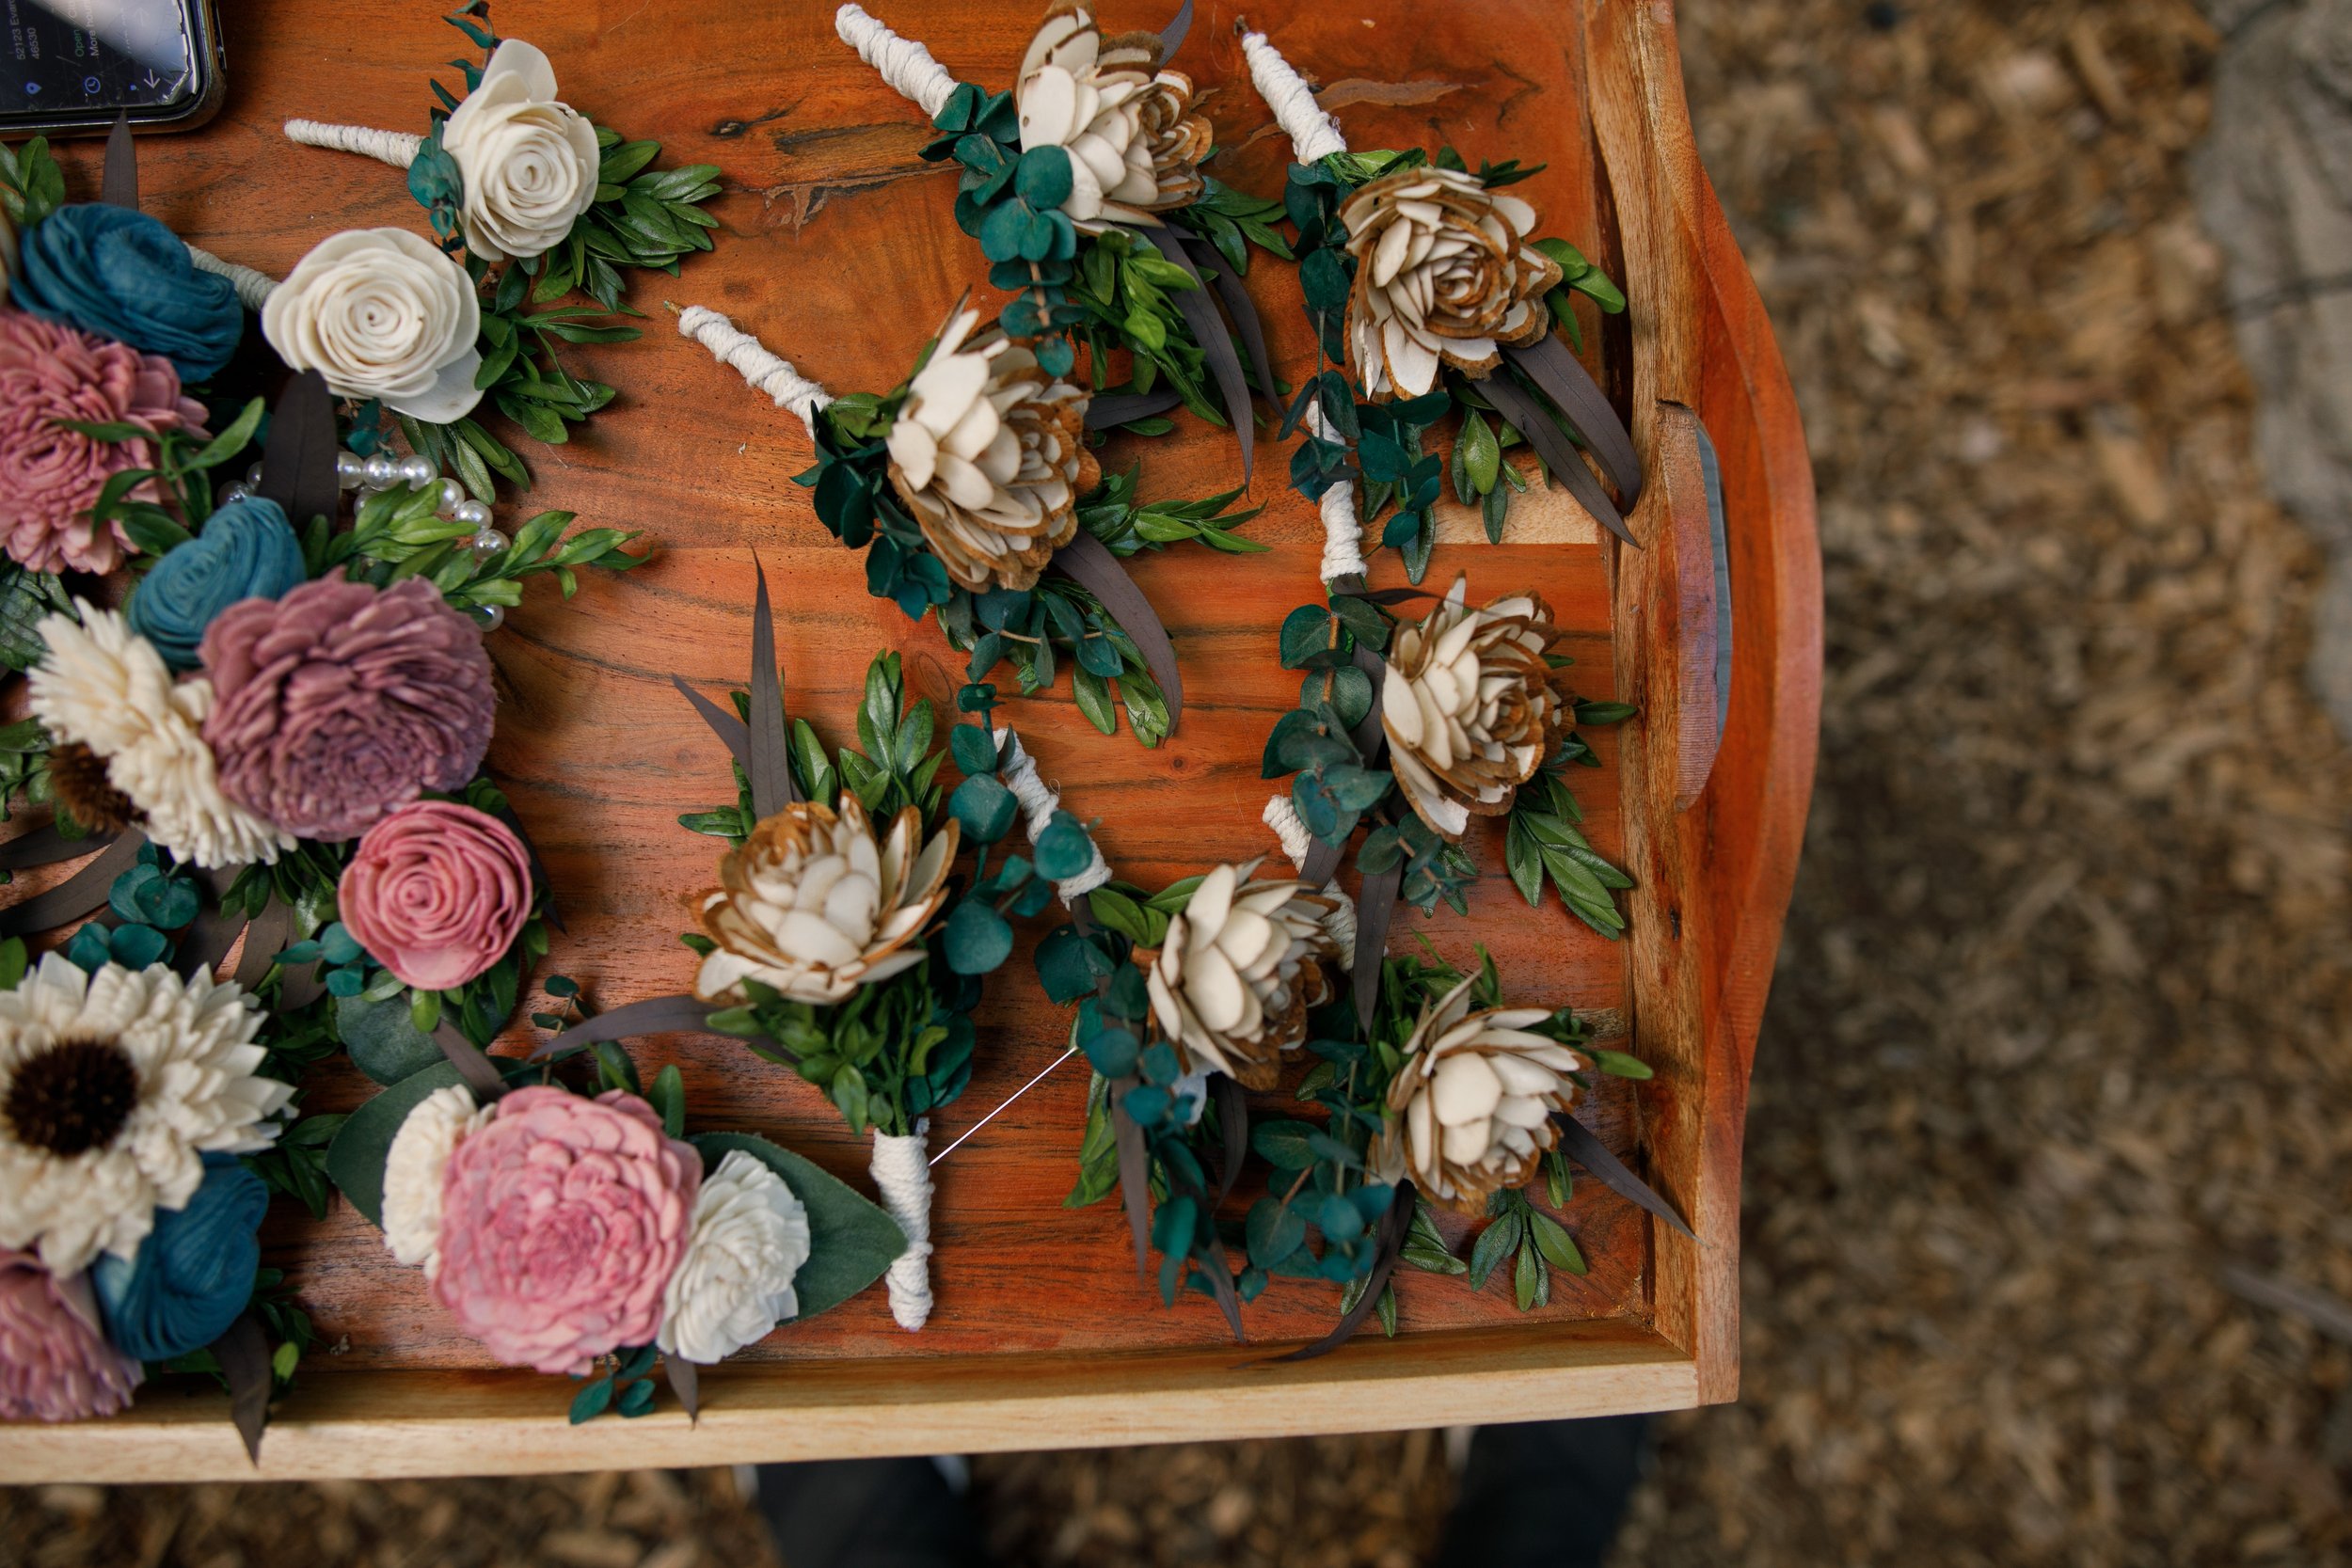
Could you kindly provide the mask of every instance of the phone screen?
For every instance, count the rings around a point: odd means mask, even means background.
[[[200,90],[184,0],[0,0],[7,25],[6,53],[0,53],[0,117],[106,117],[118,110],[165,110],[196,98]]]

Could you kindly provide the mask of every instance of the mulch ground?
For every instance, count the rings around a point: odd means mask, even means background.
[[[2219,40],[2186,0],[2034,5],[1684,0],[1687,68],[1703,151],[1756,271],[1799,387],[1820,482],[1830,629],[1820,793],[1755,1079],[1748,1139],[1744,1398],[1736,1405],[1671,1418],[1618,1555],[1626,1564],[2318,1562],[2352,1557],[2352,1348],[2327,1337],[2328,1299],[2281,1300],[2264,1281],[2352,1299],[2351,760],[2300,684],[2317,555],[2263,495],[2221,279],[2183,184]],[[509,1482],[0,1492],[0,1560],[38,1565],[520,1564],[755,1568],[767,1549],[724,1472]],[[1439,1446],[1422,1436],[990,1458],[975,1466],[993,1544],[1009,1564],[1406,1565],[1434,1539],[1449,1489]]]

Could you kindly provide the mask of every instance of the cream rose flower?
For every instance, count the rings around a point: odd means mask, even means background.
[[[493,1117],[493,1107],[478,1107],[465,1085],[449,1085],[427,1096],[411,1108],[389,1146],[385,1168],[381,1217],[386,1247],[403,1265],[422,1266],[429,1280],[437,1273],[444,1171],[456,1145]]]
[[[711,1365],[761,1338],[799,1311],[793,1280],[811,1254],[811,1233],[804,1205],[771,1168],[739,1148],[727,1153],[697,1192],[686,1255],[666,1287],[663,1322],[656,1338],[660,1350],[697,1364]]]
[[[564,239],[595,199],[600,157],[596,131],[590,122],[556,98],[557,81],[546,54],[529,43],[510,39],[501,42],[484,70],[480,84],[451,115],[442,133],[443,147],[459,167],[463,182],[461,218],[468,248],[488,261],[539,256]]]
[[[262,333],[283,360],[295,371],[316,369],[339,396],[380,399],[393,411],[433,422],[453,421],[471,411],[483,395],[473,383],[479,365],[480,304],[465,267],[414,233],[397,228],[342,231],[317,245],[269,296],[262,311]]]
[[[176,683],[154,646],[130,630],[122,614],[76,601],[82,619],[53,613],[38,626],[47,654],[28,676],[28,705],[58,743],[87,747],[151,840],[178,858],[210,869],[274,861],[296,840],[229,800],[219,787],[214,753],[200,734],[215,695],[211,681],[199,676]]]
[[[159,963],[138,972],[109,964],[89,974],[53,952],[11,992],[0,992],[0,1247],[38,1250],[44,1265],[59,1275],[80,1272],[103,1250],[130,1259],[151,1228],[154,1211],[184,1207],[202,1180],[204,1153],[259,1151],[276,1139],[275,1115],[291,1098],[292,1085],[257,1075],[268,1053],[255,1039],[264,1019],[239,987],[200,974],[185,981]]]

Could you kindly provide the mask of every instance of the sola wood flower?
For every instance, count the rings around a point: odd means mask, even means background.
[[[387,1248],[400,1264],[423,1267],[429,1281],[438,1274],[444,1178],[449,1162],[460,1141],[490,1121],[492,1107],[478,1108],[469,1091],[460,1084],[435,1090],[408,1111],[387,1153],[380,1218]]]
[[[183,1208],[204,1178],[204,1153],[259,1151],[276,1137],[273,1117],[291,1098],[292,1085],[258,1075],[267,1052],[254,1041],[263,1018],[235,983],[215,984],[204,972],[183,981],[162,964],[135,972],[109,963],[91,975],[53,952],[11,992],[0,993],[0,1247],[34,1248],[55,1273],[77,1274],[103,1249],[128,1259],[151,1229],[154,1210]]]
[[[444,990],[469,982],[495,964],[519,936],[532,905],[532,887],[528,853],[506,824],[469,805],[429,800],[403,807],[367,832],[339,882],[338,911],[356,940],[403,983],[421,990]]]
[[[1341,957],[1325,923],[1333,903],[1290,880],[1246,881],[1259,863],[1219,865],[1204,877],[1184,910],[1172,916],[1160,949],[1137,951],[1136,961],[1147,966],[1147,985],[1157,1029],[1184,1052],[1190,1071],[1222,1070],[1249,1088],[1270,1088],[1277,1077],[1279,1053],[1295,1048],[1305,1038],[1307,1010],[1327,1000],[1327,982],[1320,960]]]
[[[196,269],[187,246],[158,220],[126,207],[96,202],[61,207],[25,231],[12,293],[18,304],[37,316],[72,325],[170,360],[183,379],[201,382],[226,367],[243,335],[243,309],[229,280]]]
[[[108,480],[124,469],[154,467],[158,451],[152,440],[101,441],[70,429],[67,422],[134,425],[157,437],[171,430],[206,439],[204,407],[185,395],[170,360],[21,312],[0,309],[0,541],[9,558],[35,571],[111,572],[132,546],[119,523],[98,527],[89,516]],[[131,499],[159,502],[165,499],[159,482],[150,478],[128,492]]]
[[[1561,638],[1542,599],[1533,594],[1506,595],[1477,610],[1466,607],[1467,578],[1457,578],[1449,594],[1421,624],[1399,626],[1390,653],[1382,694],[1382,714],[1396,775],[1413,810],[1429,828],[1450,841],[1460,839],[1471,816],[1508,813],[1518,786],[1533,776],[1572,719],[1572,701],[1548,657]]]
[[[661,1323],[665,1287],[685,1253],[701,1171],[700,1156],[691,1145],[665,1137],[660,1115],[642,1099],[615,1089],[591,1101],[553,1086],[534,1085],[513,1090],[498,1101],[488,1124],[458,1142],[445,1168],[435,1296],[498,1360],[548,1372],[583,1373],[594,1359],[621,1346],[652,1343]]]
[[[28,702],[58,745],[66,768],[59,778],[71,808],[91,826],[135,818],[154,843],[179,859],[211,869],[275,860],[294,839],[230,800],[219,784],[214,753],[199,730],[214,705],[214,686],[201,677],[175,683],[155,647],[131,632],[121,615],[80,603],[81,622],[61,613],[44,618],[38,628],[45,648],[44,661],[28,674]]]
[[[1096,232],[1113,223],[1147,221],[1149,214],[1194,202],[1205,188],[1198,166],[1210,152],[1215,136],[1207,119],[1192,112],[1193,82],[1182,72],[1160,70],[1163,43],[1159,34],[1147,32],[1103,37],[1089,7],[1075,0],[1056,0],[1028,47],[1015,88],[1022,148],[1060,147],[1070,154],[1072,185],[1060,207],[1080,228]]]
[[[380,400],[392,411],[433,422],[450,422],[470,412],[484,395],[478,387],[480,305],[474,284],[463,266],[423,239],[404,230],[381,229],[338,232],[316,245],[269,294],[260,315],[264,337],[292,370],[318,370],[338,396]]]
[[[665,1291],[665,1314],[657,1340],[660,1350],[697,1364],[711,1365],[763,1338],[799,1310],[793,1281],[811,1254],[811,1233],[805,1207],[771,1167],[738,1148],[727,1152],[696,1195],[691,1237],[683,1259]]]
[[[923,369],[915,374],[887,438],[891,479],[951,579],[969,590],[1032,588],[1057,546],[1071,540],[1076,530],[1075,499],[1100,481],[1100,468],[1083,436],[1087,396],[1071,384],[1048,376],[1028,348],[1009,340],[994,326],[975,334],[980,313],[967,309],[955,314],[943,329]]]
[[[558,84],[548,57],[532,44],[511,39],[501,41],[482,71],[480,83],[450,115],[442,130],[442,143],[462,176],[461,217],[469,251],[487,261],[537,257],[563,241],[596,198],[599,150],[594,125],[557,98]]]
[[[201,653],[218,696],[203,730],[217,757],[222,786],[230,798],[266,820],[305,838],[334,842],[358,834],[425,789],[456,790],[474,777],[491,736],[494,700],[489,663],[478,629],[424,578],[407,578],[386,589],[330,578],[305,583],[277,601],[250,600],[230,607],[211,623]]]
[[[1441,363],[1483,378],[1500,365],[1499,345],[1533,343],[1549,332],[1552,322],[1543,296],[1563,278],[1559,264],[1528,243],[1536,219],[1533,207],[1517,198],[1488,190],[1476,176],[1430,166],[1379,177],[1359,187],[1339,209],[1358,267],[1348,309],[1348,342],[1358,378],[1375,402],[1425,393],[1435,385]]]
[[[0,1249],[0,1420],[66,1421],[112,1415],[126,1407],[144,1372],[138,1362],[112,1348],[103,1335],[97,1306],[86,1276],[55,1275],[28,1252]]]
[[[746,1000],[743,980],[754,979],[794,1000],[828,1005],[847,1000],[859,986],[883,980],[921,961],[925,950],[918,939],[947,896],[946,877],[959,842],[959,825],[952,820],[927,843],[922,841],[921,813],[911,806],[898,816],[886,842],[878,845],[866,813],[854,796],[843,795],[838,812],[813,802],[797,802],[758,823],[745,842],[721,861],[721,886],[701,899],[701,924],[716,946],[703,960],[694,986],[698,999],[734,1004]]]
[[[1398,1116],[1371,1150],[1372,1164],[1389,1180],[1409,1176],[1425,1195],[1467,1213],[1481,1214],[1491,1193],[1522,1185],[1534,1176],[1538,1158],[1558,1141],[1551,1114],[1571,1109],[1582,1091],[1571,1074],[1593,1065],[1570,1047],[1529,1030],[1551,1016],[1549,1008],[1472,1009],[1473,975],[1425,1008],[1405,1048],[1406,1058],[1390,1088],[1389,1108]]]

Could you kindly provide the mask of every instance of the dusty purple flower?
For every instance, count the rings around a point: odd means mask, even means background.
[[[100,1312],[86,1275],[54,1276],[32,1253],[0,1249],[0,1420],[66,1421],[113,1414],[128,1405],[142,1374],[141,1365],[109,1345],[102,1333]]]
[[[491,736],[494,700],[489,663],[477,628],[422,578],[406,578],[385,590],[331,577],[297,587],[278,601],[249,600],[230,607],[210,623],[200,653],[216,699],[202,734],[216,754],[222,791],[251,813],[303,838],[331,842],[354,837],[426,789],[454,790],[474,777]]]

